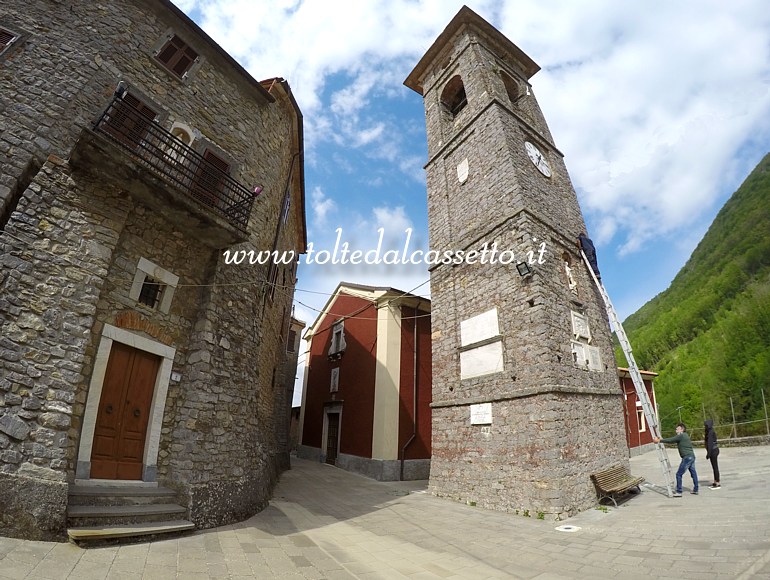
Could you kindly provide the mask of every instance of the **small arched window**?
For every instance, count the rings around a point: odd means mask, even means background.
[[[441,95],[441,102],[454,117],[467,105],[467,98],[462,80],[459,75],[455,75],[446,85]]]
[[[170,160],[177,162],[183,162],[187,157],[188,148],[191,146],[194,140],[193,131],[189,126],[183,123],[175,122],[171,128],[170,133],[183,144],[181,146],[179,142],[171,141],[168,146],[167,151]]]
[[[505,71],[501,71],[500,74],[507,93],[509,99],[512,104],[515,104],[520,97],[520,90],[518,82]]]
[[[189,146],[193,144],[193,132],[191,128],[185,124],[181,123],[175,122],[172,127],[170,132],[173,135],[185,144]]]

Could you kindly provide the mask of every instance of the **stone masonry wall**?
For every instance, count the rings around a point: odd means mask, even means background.
[[[484,241],[497,243],[498,248],[512,251],[522,261],[529,262],[531,251],[534,262],[531,266],[533,273],[525,277],[519,275],[514,264],[469,264],[437,268],[432,272],[431,285],[435,318],[432,322],[434,372],[433,405],[463,399],[481,401],[490,396],[529,392],[555,387],[620,395],[611,341],[598,339],[609,336],[609,325],[599,297],[586,269],[578,260],[576,249],[525,212],[520,212],[484,237]],[[500,332],[503,337],[504,373],[460,380],[461,321],[497,308]],[[589,371],[574,365],[571,350],[572,328],[571,311],[586,315],[592,333],[598,338],[591,343],[600,348],[604,372]],[[577,283],[577,296],[570,291],[562,258],[567,253],[574,264],[573,278]]]
[[[222,248],[207,247],[190,228],[135,200],[130,183],[121,183],[107,167],[71,168],[66,159],[109,100],[120,79],[160,108],[165,129],[176,121],[187,123],[201,139],[221,147],[234,161],[233,177],[248,187],[264,186],[253,207],[245,242],[231,249],[272,249],[278,231],[278,249],[296,249],[303,224],[300,199],[293,199],[289,221],[278,230],[278,220],[292,160],[293,108],[280,93],[273,104],[165,2],[139,0],[135,2],[67,3],[52,0],[12,1],[4,3],[0,23],[25,34],[4,56],[0,68],[0,153],[4,155],[0,177],[0,498],[0,534],[47,539],[63,537],[66,483],[74,479],[76,457],[93,364],[104,324],[113,324],[120,313],[131,312],[149,321],[177,351],[173,366],[182,379],[169,385],[158,459],[158,480],[179,490],[192,518],[201,527],[239,520],[265,505],[277,476],[273,416],[284,403],[272,383],[273,370],[283,356],[279,337],[292,301],[294,280],[269,297],[266,265],[228,266],[223,263]],[[127,297],[138,258],[144,257],[181,277],[169,314],[143,308]],[[180,82],[153,60],[153,48],[170,30],[179,34],[203,56],[191,77]],[[17,493],[21,479],[44,490],[38,495],[49,510],[29,510],[29,501]]]
[[[23,197],[17,214],[0,237],[0,309],[1,317],[0,360],[3,371],[0,381],[0,428],[6,435],[0,472],[38,480],[37,486],[63,491],[66,506],[66,489],[63,485],[71,471],[79,422],[72,417],[76,408],[84,402],[84,394],[77,389],[85,379],[85,368],[92,364],[91,330],[99,296],[117,234],[113,229],[97,227],[99,223],[125,219],[125,210],[113,205],[104,213],[73,201],[68,194],[74,183],[65,163],[56,160],[45,164]],[[11,503],[7,498],[14,497],[10,489],[5,496],[9,504],[3,512],[2,533],[32,537],[43,532],[46,539],[62,529],[65,520],[63,511],[49,513],[37,531],[29,527],[13,532],[21,521],[15,518],[26,511],[24,503]],[[15,485],[10,479],[4,480],[12,490]]]
[[[430,93],[426,87],[425,104],[427,109],[429,161],[426,168],[428,192],[437,192],[428,196],[429,232],[432,249],[463,249],[469,246],[478,247],[482,241],[480,232],[491,229],[521,210],[525,210],[570,239],[586,228],[562,155],[552,144],[547,126],[541,116],[533,91],[512,103],[505,92],[498,68],[488,69],[491,57],[486,50],[470,43],[470,38],[458,44],[466,48],[458,51],[462,57],[440,73]],[[453,118],[440,102],[443,85],[457,73],[463,78],[468,104]],[[544,179],[525,154],[523,146],[528,139],[546,153],[554,175],[549,179]],[[468,159],[469,177],[464,183],[457,178],[457,168],[464,159]],[[468,56],[478,54],[485,67],[476,65]]]
[[[278,385],[283,385],[283,388],[276,387],[281,401],[276,403],[279,409],[285,409],[276,413],[274,422],[275,426],[276,442],[278,455],[277,462],[282,469],[289,469],[291,446],[290,436],[291,424],[291,412],[293,399],[295,378],[297,373],[298,360],[301,343],[301,335],[305,325],[292,317],[284,330],[286,350],[281,364],[276,375],[276,381]],[[294,329],[294,341],[290,345],[290,329]]]
[[[619,398],[610,396],[559,394],[541,395],[493,402],[493,422],[491,426],[469,425],[469,407],[460,405],[433,409],[433,455],[431,463],[430,490],[434,494],[481,507],[535,517],[541,514],[549,519],[561,519],[592,507],[597,502],[594,487],[587,474],[602,470],[608,465],[627,462],[627,451],[618,446],[605,447],[602,440],[606,434],[623,434],[624,428]]]
[[[585,226],[561,153],[557,150],[520,64],[491,27],[461,27],[421,78],[424,89],[429,159],[426,166],[431,249],[441,250],[490,250],[495,243],[498,254],[506,250],[508,264],[480,264],[438,265],[431,270],[433,355],[433,454],[430,485],[433,493],[490,508],[560,518],[589,507],[596,498],[589,474],[613,464],[627,464],[621,395],[606,314],[599,294],[580,258],[574,241]],[[461,346],[461,322],[495,309],[500,335],[489,340],[502,346],[502,371],[461,380],[461,354],[467,355],[468,347]],[[601,367],[590,371],[572,360],[572,311],[585,317],[602,361]],[[440,101],[445,86],[456,74],[462,78],[468,104],[453,116]],[[528,158],[524,142],[534,143],[549,163],[552,175],[544,176]],[[471,404],[491,403],[491,424],[471,425]],[[509,95],[500,72],[515,80],[519,88]],[[514,264],[527,262],[533,272],[522,278]],[[570,264],[576,292],[572,292],[564,261]],[[458,168],[467,163],[467,179],[461,179]]]
[[[107,104],[119,80],[126,80],[130,91],[134,88],[165,110],[167,127],[176,121],[187,123],[239,161],[236,178],[249,185],[276,183],[283,168],[280,163],[270,162],[276,151],[272,138],[286,139],[286,132],[265,115],[264,100],[254,98],[255,89],[217,52],[211,49],[186,22],[169,11],[165,2],[149,0],[73,3],[56,0],[10,0],[3,5],[2,24],[25,34],[3,56],[3,65],[0,69],[0,149],[4,155],[1,196],[5,203],[18,185],[17,181],[31,163],[41,166],[49,153],[61,154],[70,150],[83,126],[90,126]],[[155,46],[171,31],[178,33],[201,54],[202,64],[184,83],[175,78],[153,58]],[[268,226],[268,220],[255,215],[261,228]],[[264,239],[271,239],[272,228],[267,228]]]

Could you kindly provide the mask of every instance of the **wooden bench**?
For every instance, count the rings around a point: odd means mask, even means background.
[[[611,499],[617,508],[617,504],[614,495],[625,493],[633,488],[637,488],[641,492],[639,485],[646,480],[642,477],[633,477],[625,466],[618,465],[597,473],[590,476],[596,487],[599,495],[599,501],[601,504],[602,499],[607,498]]]

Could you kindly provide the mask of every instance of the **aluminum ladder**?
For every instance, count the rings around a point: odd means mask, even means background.
[[[641,403],[645,417],[653,438],[660,438],[661,434],[658,419],[649,397],[633,355],[630,343],[607,292],[595,273],[584,252],[581,247],[580,252],[588,271],[601,294],[609,318],[627,360],[629,373],[632,379],[638,399]],[[654,444],[663,473],[668,497],[673,497],[673,489],[671,467],[665,447],[662,443]]]

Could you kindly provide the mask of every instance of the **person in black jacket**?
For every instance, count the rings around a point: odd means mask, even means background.
[[[578,246],[584,253],[596,276],[597,280],[601,281],[601,275],[599,271],[595,247],[591,239],[586,236],[585,232],[581,232],[578,237]]]
[[[718,489],[721,487],[720,482],[720,477],[718,463],[719,448],[717,442],[717,438],[715,430],[713,428],[713,421],[709,419],[704,421],[705,433],[705,438],[706,458],[710,460],[712,466],[714,479],[710,489]]]

